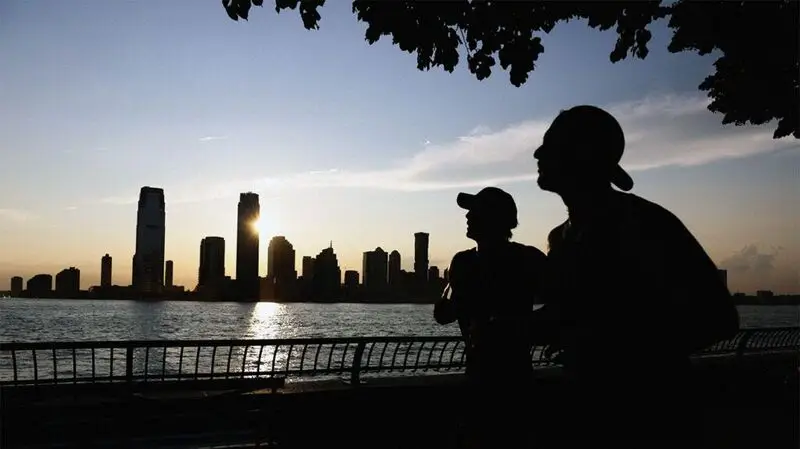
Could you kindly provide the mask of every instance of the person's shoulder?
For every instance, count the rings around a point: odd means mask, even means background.
[[[452,259],[450,267],[452,271],[453,266],[460,265],[464,263],[468,263],[469,261],[473,259],[477,252],[475,247],[467,250],[460,251],[455,254]]]
[[[628,212],[631,217],[637,221],[650,227],[663,228],[684,228],[683,222],[672,212],[663,206],[654,202],[634,194],[619,192],[619,197],[624,209]]]
[[[564,230],[568,223],[568,220],[566,220],[560,224],[552,229],[548,234],[547,241],[548,250],[552,250],[553,248],[558,246],[563,240]]]
[[[546,255],[539,249],[537,247],[516,242],[512,242],[513,246],[521,258],[533,260],[538,260],[546,258]]]

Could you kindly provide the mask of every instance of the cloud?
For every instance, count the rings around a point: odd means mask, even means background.
[[[355,187],[413,191],[473,187],[491,184],[505,184],[535,179],[532,153],[540,142],[553,117],[543,117],[518,123],[495,132],[483,126],[475,127],[465,135],[443,144],[426,144],[419,152],[384,169],[360,171],[341,169],[334,171],[317,170],[307,173],[259,180],[255,184],[298,187]],[[773,140],[770,127],[739,127],[719,125],[720,116],[707,111],[709,99],[701,95],[652,95],[636,101],[604,106],[618,118],[626,132],[627,148],[621,164],[632,172],[668,166],[690,166],[704,164],[723,159],[749,156],[797,146],[797,142],[790,139]]]
[[[21,223],[29,220],[34,217],[32,214],[26,211],[18,209],[4,208],[0,208],[0,220],[9,221],[17,223]]]
[[[543,117],[511,125],[495,132],[479,125],[465,135],[445,144],[429,144],[411,157],[385,169],[362,171],[339,170],[331,173],[317,172],[270,179],[267,183],[307,187],[358,187],[400,190],[430,190],[471,187],[493,184],[504,184],[535,179],[532,152],[539,144],[553,117]],[[640,100],[606,106],[620,121],[627,134],[627,148],[622,164],[632,172],[668,166],[688,166],[704,164],[722,159],[748,156],[796,146],[797,142],[787,139],[774,141],[770,127],[743,127],[723,126],[719,124],[720,116],[707,111],[709,99],[701,95],[669,95],[648,96]]]
[[[118,196],[106,197],[102,198],[99,202],[103,204],[118,205],[123,205],[137,203],[138,201],[138,197],[133,195],[129,196]]]
[[[720,262],[720,267],[734,273],[751,273],[762,276],[770,274],[774,269],[774,262],[781,248],[775,248],[772,252],[766,253],[761,253],[756,244],[751,244],[744,247],[743,249]]]
[[[750,244],[720,262],[719,267],[728,270],[728,278],[732,291],[747,291],[751,292],[762,289],[770,288],[778,294],[797,294],[800,290],[800,272],[797,268],[796,254],[786,251],[781,247],[775,247],[767,250],[761,249],[755,244]]]
[[[386,167],[366,170],[354,170],[343,168],[319,168],[308,171],[245,181],[226,182],[214,185],[189,186],[185,189],[170,189],[170,201],[192,201],[233,196],[245,190],[259,191],[288,189],[346,187],[414,191],[466,188],[529,181],[535,179],[535,163],[531,155],[541,142],[544,133],[555,115],[550,115],[521,122],[496,130],[477,125],[464,135],[445,143],[432,143],[426,140],[417,152],[406,158],[394,161]],[[770,126],[733,127],[720,125],[721,116],[708,111],[709,98],[694,94],[652,95],[639,100],[603,106],[618,118],[626,133],[626,150],[621,165],[633,172],[669,166],[693,166],[729,158],[743,157],[799,146],[794,139],[773,140]],[[135,203],[134,197],[104,199],[108,203]],[[212,140],[218,137],[209,136],[201,139]]]
[[[217,140],[222,140],[228,138],[225,136],[206,136],[199,138],[199,142],[207,142]]]

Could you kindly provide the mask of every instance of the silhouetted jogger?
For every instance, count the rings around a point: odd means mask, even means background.
[[[436,304],[434,312],[436,321],[442,325],[458,321],[467,345],[467,374],[471,389],[464,412],[467,416],[466,426],[472,447],[511,448],[524,446],[524,438],[531,436],[524,409],[532,377],[531,348],[529,332],[535,294],[539,284],[536,274],[541,273],[545,259],[544,253],[534,247],[511,242],[512,231],[517,225],[517,207],[511,195],[499,188],[488,187],[475,194],[460,193],[457,198],[458,205],[467,210],[467,236],[476,242],[478,247],[457,253],[450,264],[448,294]]]
[[[595,106],[578,106],[561,112],[552,123],[534,156],[538,161],[540,188],[560,195],[568,209],[568,219],[550,232],[545,306],[535,313],[537,324],[533,330],[551,329],[536,338],[554,345],[568,375],[570,396],[564,400],[566,412],[557,431],[563,447],[591,442],[595,447],[690,447],[700,440],[701,429],[689,373],[690,353],[737,334],[739,319],[734,303],[712,260],[680,220],[668,210],[638,196],[614,190],[613,185],[626,192],[634,186],[631,178],[619,165],[625,143],[623,131],[614,116]]]

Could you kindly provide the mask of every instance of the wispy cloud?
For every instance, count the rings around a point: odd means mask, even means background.
[[[21,223],[29,220],[33,218],[32,214],[26,211],[18,209],[4,208],[0,208],[0,220],[13,222],[17,223]]]
[[[316,187],[356,187],[414,191],[459,188],[504,184],[535,179],[535,163],[532,157],[553,117],[541,117],[511,125],[495,132],[484,126],[474,127],[465,135],[443,144],[428,144],[411,157],[384,169],[355,171],[343,169],[332,171],[318,170],[302,174],[259,180],[255,183],[263,186]],[[626,132],[627,147],[622,163],[630,171],[639,171],[668,166],[688,166],[704,164],[727,158],[744,157],[799,145],[794,140],[772,140],[770,127],[736,127],[719,125],[720,116],[707,111],[709,100],[701,95],[682,95],[670,94],[645,97],[641,100],[604,106],[618,118]]]
[[[218,140],[222,140],[228,138],[225,136],[206,136],[199,138],[199,142],[206,142]]]
[[[412,191],[435,190],[507,184],[535,179],[535,162],[531,155],[541,142],[544,133],[555,115],[555,110],[553,115],[531,119],[495,131],[480,125],[466,131],[465,135],[444,143],[425,142],[415,154],[381,168],[366,170],[349,170],[345,168],[316,169],[305,172],[244,181],[170,189],[170,202],[190,202],[233,196],[242,191],[251,190],[263,192],[286,189],[347,187]],[[721,117],[706,110],[710,100],[701,95],[668,94],[651,96],[635,101],[604,106],[620,120],[625,131],[627,143],[622,165],[632,172],[668,166],[693,166],[728,158],[743,157],[798,146],[797,142],[791,139],[773,140],[770,127],[739,127],[719,125]],[[105,199],[109,203],[135,203],[135,197]],[[217,137],[202,138],[212,140]]]

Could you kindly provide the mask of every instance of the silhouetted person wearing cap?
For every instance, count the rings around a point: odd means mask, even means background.
[[[535,294],[539,284],[537,275],[542,272],[546,257],[543,252],[533,247],[511,242],[512,231],[517,225],[517,207],[511,195],[499,188],[488,187],[475,194],[460,193],[457,198],[458,205],[467,210],[467,237],[475,241],[478,247],[457,253],[450,264],[449,284],[443,299],[436,304],[433,315],[439,324],[448,324],[458,321],[467,346],[466,360],[468,377],[472,389],[466,411],[468,415],[467,424],[476,447],[508,448],[524,446],[523,439],[530,436],[530,430],[525,421],[527,415],[519,409],[528,405],[525,400],[532,377],[531,343],[529,333]]]
[[[573,394],[561,434],[568,439],[576,435],[584,442],[590,438],[593,446],[689,448],[701,438],[689,377],[690,353],[737,334],[739,323],[738,313],[713,261],[680,220],[665,208],[633,194],[622,193],[633,188],[633,179],[619,166],[625,143],[623,131],[615,118],[596,106],[578,106],[560,113],[545,134],[542,145],[533,153],[539,169],[538,186],[559,195],[567,206],[569,218],[550,232],[545,306],[535,312],[537,330],[550,329],[536,337],[558,350]]]

